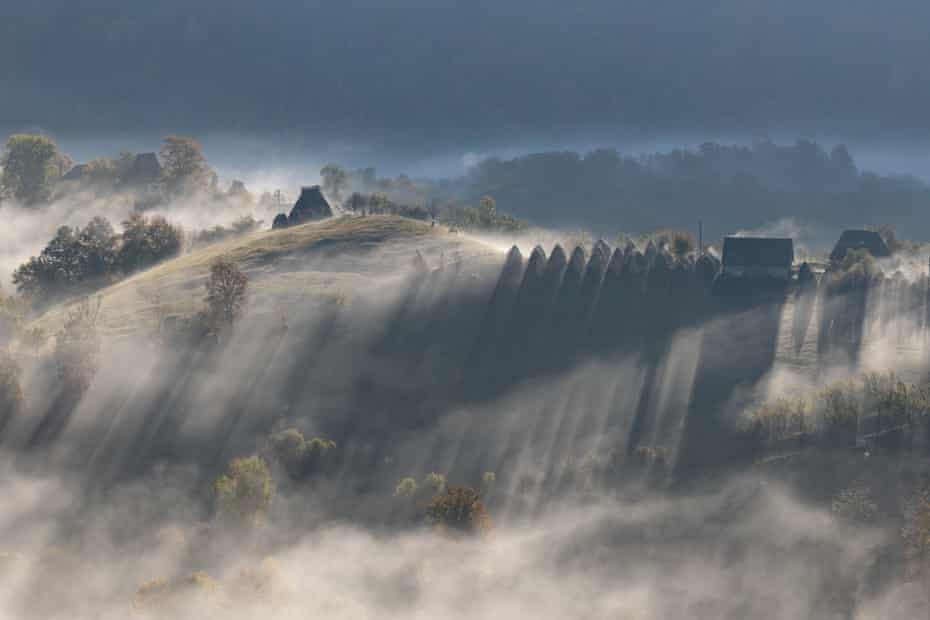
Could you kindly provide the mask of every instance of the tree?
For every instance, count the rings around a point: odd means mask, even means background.
[[[485,228],[491,228],[496,218],[497,213],[496,206],[496,201],[490,196],[483,196],[480,200],[479,212],[480,222],[481,226]]]
[[[119,242],[111,224],[104,218],[97,216],[90,221],[80,232],[77,238],[77,253],[78,267],[81,279],[89,279],[107,276],[112,272],[117,256],[117,246]]]
[[[16,134],[9,137],[4,154],[0,160],[3,170],[0,186],[18,200],[26,204],[32,204],[46,200],[49,196],[51,183],[61,173],[56,164],[59,159],[57,147],[54,141],[44,136],[27,134]]]
[[[219,259],[210,266],[210,275],[206,284],[207,294],[206,300],[209,308],[209,313],[215,327],[232,325],[240,315],[247,297],[248,277],[240,271],[236,264],[227,260]]]
[[[347,187],[348,179],[348,175],[346,171],[338,165],[332,164],[328,164],[321,169],[320,174],[322,181],[322,188],[325,193],[336,202],[342,204],[342,190]]]
[[[150,219],[138,214],[134,214],[127,220],[122,222],[123,232],[121,236],[121,243],[117,259],[117,265],[123,273],[129,274],[176,255],[181,251],[183,237],[183,232],[180,227],[172,226],[163,216],[155,216]]]
[[[215,480],[214,489],[216,514],[219,519],[235,525],[255,525],[262,519],[271,505],[275,491],[275,484],[266,462],[259,455],[246,458],[235,459],[229,463],[226,473]]]
[[[433,497],[426,509],[427,522],[442,530],[473,534],[483,533],[491,530],[491,523],[490,518],[480,498],[480,493],[474,489],[466,487],[449,487],[446,491]]]
[[[90,280],[104,278],[111,274],[116,258],[116,249],[119,241],[108,221],[97,216],[82,229],[65,226],[59,228],[56,234],[37,257],[33,257],[14,271],[13,280],[19,292],[35,301],[45,301],[57,294],[70,291],[78,285]]]
[[[353,192],[347,201],[346,206],[352,211],[364,215],[365,213],[365,209],[368,203],[368,199],[365,195],[358,192]]]
[[[215,186],[216,180],[216,175],[209,166],[203,153],[201,144],[192,138],[174,135],[170,135],[163,138],[163,144],[160,150],[160,154],[163,165],[163,180],[168,190],[177,193],[185,193],[202,189],[209,189]]]
[[[292,478],[300,479],[310,474],[320,473],[325,470],[329,457],[336,448],[336,443],[325,438],[315,437],[307,441],[298,429],[291,428],[273,434],[270,438],[271,446],[275,454],[285,467]]]
[[[250,206],[255,203],[255,198],[249,191],[241,180],[233,180],[230,185],[227,191],[227,198],[238,201]]]
[[[416,480],[411,477],[405,477],[399,481],[395,487],[394,493],[394,497],[413,498],[417,494],[418,488]]]

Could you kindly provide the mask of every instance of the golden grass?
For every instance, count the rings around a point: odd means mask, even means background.
[[[163,263],[94,293],[101,297],[100,327],[113,336],[155,328],[162,317],[174,314],[190,314],[202,308],[205,282],[211,263],[220,258],[236,262],[250,278],[250,302],[253,308],[269,312],[276,306],[316,299],[351,296],[352,291],[369,283],[371,274],[357,266],[334,270],[315,270],[303,260],[326,251],[336,251],[342,256],[363,257],[370,251],[379,250],[379,267],[395,265],[398,271],[410,265],[416,250],[431,244],[471,254],[487,253],[487,249],[476,242],[423,222],[394,216],[370,216],[333,218],[281,230],[257,232],[203,248]],[[50,308],[30,324],[52,334],[60,330],[68,302]]]

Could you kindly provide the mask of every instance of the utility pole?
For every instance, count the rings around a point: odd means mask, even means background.
[[[703,256],[704,252],[703,239],[703,231],[702,220],[699,220],[698,223],[699,250],[699,256]]]

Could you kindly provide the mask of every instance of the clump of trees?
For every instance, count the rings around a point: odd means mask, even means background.
[[[250,215],[245,215],[236,220],[228,227],[217,225],[212,228],[200,231],[194,235],[192,240],[195,245],[207,245],[220,242],[259,230],[263,224],[263,221],[257,220]]]
[[[930,385],[904,383],[892,373],[866,373],[856,380],[842,381],[827,386],[810,398],[778,399],[763,403],[750,410],[747,418],[740,423],[740,431],[760,443],[793,439],[837,447],[851,446],[862,420],[870,420],[871,434],[896,433],[906,438],[909,445],[920,429],[930,423]]]
[[[149,218],[137,213],[122,223],[123,231],[117,235],[106,218],[96,217],[82,228],[62,226],[38,256],[32,257],[14,271],[13,280],[19,293],[38,303],[47,301],[61,294],[70,294],[109,283],[120,277],[151,266],[160,261],[177,255],[182,249],[183,231],[160,216]]]
[[[468,534],[481,534],[489,532],[492,527],[491,519],[481,499],[481,493],[473,488],[460,486],[453,486],[448,488],[443,492],[435,495],[426,507],[426,514],[427,522],[441,531]]]
[[[305,439],[303,433],[293,427],[272,434],[270,438],[271,449],[292,478],[299,480],[311,475],[323,473],[332,464],[337,444],[331,440],[319,437],[314,437],[309,440]]]
[[[490,196],[484,196],[480,199],[478,207],[462,206],[451,204],[440,210],[440,219],[445,224],[459,229],[476,231],[508,233],[516,233],[526,230],[528,226],[527,222],[498,211],[495,200]]]
[[[214,484],[214,492],[216,515],[220,521],[238,526],[249,526],[258,524],[264,517],[271,506],[275,492],[275,484],[266,461],[257,455],[252,457],[235,459],[229,463],[226,473],[218,478]]]

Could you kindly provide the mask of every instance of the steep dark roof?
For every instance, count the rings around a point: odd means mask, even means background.
[[[288,222],[291,226],[306,221],[326,218],[332,216],[332,209],[322,193],[320,186],[316,185],[308,187],[302,187],[300,196],[298,200],[295,204],[288,217]]]
[[[874,257],[885,257],[890,256],[891,252],[887,245],[878,232],[865,230],[845,230],[842,234],[830,256],[831,260],[841,260],[845,257],[847,252],[852,249],[865,249]]]
[[[82,178],[87,166],[86,164],[75,164],[67,173],[62,176],[62,180],[66,181],[70,181],[79,180]]]
[[[725,237],[723,247],[723,266],[760,267],[790,267],[794,259],[792,238]]]

